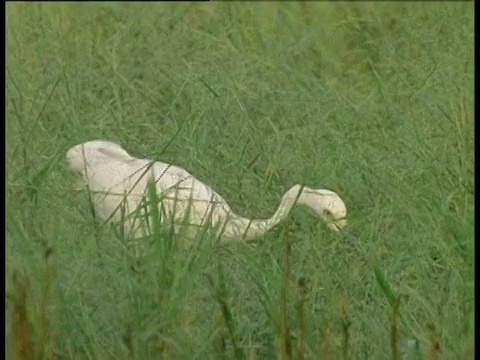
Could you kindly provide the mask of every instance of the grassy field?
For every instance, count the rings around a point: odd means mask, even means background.
[[[474,165],[473,118],[474,88],[473,3],[294,3],[180,4],[8,3],[6,57],[6,276],[7,356],[11,359],[302,359],[473,359],[474,339]],[[286,223],[272,230],[255,246],[243,244],[219,247],[204,247],[188,252],[167,249],[158,242],[138,265],[110,227],[96,225],[85,193],[73,192],[63,158],[69,146],[92,139],[106,139],[120,143],[135,156],[158,159],[184,167],[217,190],[239,214],[254,218],[270,217],[284,192],[295,183],[337,191],[348,205],[349,233],[335,234],[306,209],[295,209]]]

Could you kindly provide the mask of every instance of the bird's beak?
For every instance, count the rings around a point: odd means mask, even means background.
[[[345,219],[340,219],[335,221],[335,224],[340,230],[346,227],[347,225],[347,220]]]
[[[337,232],[341,230],[347,226],[347,220],[344,218],[336,220],[329,224],[328,225],[331,229]]]

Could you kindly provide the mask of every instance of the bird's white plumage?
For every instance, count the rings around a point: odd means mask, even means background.
[[[216,229],[216,234],[221,240],[252,239],[261,235],[284,219],[296,203],[310,207],[322,217],[331,229],[337,231],[346,225],[346,206],[338,195],[332,191],[320,189],[312,189],[298,185],[293,186],[283,197],[279,208],[271,218],[266,220],[250,220],[235,214],[225,200],[216,192],[182,168],[157,161],[136,158],[127,153],[120,145],[107,141],[95,140],[76,145],[69,149],[66,156],[69,168],[79,175],[79,181],[76,185],[80,187],[87,186],[91,192],[96,214],[105,221],[124,221],[124,230],[128,237],[137,238],[149,235],[144,217],[138,216],[149,184],[153,182],[161,204],[162,222],[173,224],[176,232],[183,226],[187,226],[189,234],[193,235],[200,226],[207,225]]]

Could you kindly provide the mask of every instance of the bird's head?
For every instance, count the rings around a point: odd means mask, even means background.
[[[329,190],[319,189],[311,189],[304,187],[299,200],[310,207],[319,214],[322,219],[324,219],[329,228],[337,232],[343,229],[347,224],[346,215],[347,217],[347,211],[344,201],[334,192]]]

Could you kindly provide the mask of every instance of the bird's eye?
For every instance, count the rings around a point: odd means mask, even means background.
[[[323,214],[326,216],[331,216],[332,214],[332,212],[330,210],[326,209],[323,211]]]

